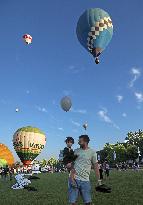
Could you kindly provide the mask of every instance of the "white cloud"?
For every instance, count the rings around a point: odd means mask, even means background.
[[[3,99],[1,99],[0,102],[1,103],[6,105],[7,103],[7,101]]]
[[[79,124],[81,123],[76,122],[72,120],[71,119],[72,124],[78,127],[82,126]]]
[[[120,129],[110,118],[108,115],[108,112],[106,108],[103,109],[98,112],[99,117],[105,122],[110,124],[117,129]]]
[[[61,127],[59,127],[58,130],[63,131],[65,130]]]
[[[80,73],[79,72],[84,70],[84,68],[83,67],[79,67],[72,65],[71,65],[67,68],[69,68],[69,72],[70,71],[74,74]]]
[[[52,104],[55,105],[56,103],[55,99],[54,101],[53,99]]]
[[[72,91],[70,90],[64,90],[63,93],[64,95],[68,96],[72,94]]]
[[[30,91],[28,90],[25,92],[28,94],[30,94]]]
[[[138,102],[141,103],[143,102],[143,94],[140,92],[135,92],[134,94]]]
[[[136,107],[139,111],[141,109],[141,105],[139,105]]]
[[[76,133],[78,133],[78,130],[76,129],[71,130]]]
[[[123,100],[123,96],[122,95],[118,95],[116,96],[119,103]]]
[[[132,74],[139,76],[140,74],[140,70],[136,68],[132,68],[131,73],[132,71]]]
[[[82,114],[87,114],[87,110],[83,109],[79,109],[75,110],[73,107],[71,110],[71,112]]]
[[[98,113],[98,114],[102,120],[103,119],[105,122],[109,123],[112,123],[111,119],[107,116],[107,112],[104,110],[100,110]]]
[[[134,86],[135,81],[140,77],[141,73],[141,72],[137,67],[136,69],[135,67],[131,69],[131,74],[133,75],[133,79],[130,81],[129,86],[130,88]]]
[[[70,71],[75,74],[79,72],[81,70],[79,69],[75,66],[74,65],[70,65],[69,68]]]
[[[125,113],[122,114],[123,117],[127,117],[127,114]]]
[[[75,66],[74,65],[70,65],[69,68],[70,70],[74,70],[75,68]]]
[[[38,106],[35,106],[38,111],[46,113],[48,112],[46,108]]]

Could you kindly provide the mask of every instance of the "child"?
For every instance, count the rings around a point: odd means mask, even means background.
[[[76,187],[75,176],[76,173],[74,167],[74,161],[76,160],[77,156],[78,155],[74,155],[74,152],[72,148],[71,148],[74,143],[74,139],[71,137],[67,137],[67,139],[65,140],[67,147],[64,148],[63,153],[63,160],[64,166],[65,164],[67,168],[70,173],[70,177],[72,182],[73,187]],[[71,164],[71,166],[68,165]]]

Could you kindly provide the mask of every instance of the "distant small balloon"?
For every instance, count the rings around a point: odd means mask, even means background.
[[[87,130],[88,124],[86,122],[84,125],[83,123],[83,127],[86,131]]]
[[[19,108],[16,108],[16,112],[19,112]]]
[[[66,96],[62,98],[61,102],[61,106],[64,111],[68,112],[71,108],[72,104],[71,99],[67,96]]]
[[[32,42],[32,36],[28,34],[24,34],[23,37],[24,40],[26,44],[31,44]]]

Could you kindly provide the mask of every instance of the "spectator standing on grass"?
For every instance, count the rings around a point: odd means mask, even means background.
[[[125,165],[125,171],[127,171],[128,166],[126,162],[124,163]]]
[[[9,174],[10,180],[11,182],[13,175],[13,169],[11,168],[9,170]]]
[[[133,170],[136,171],[137,169],[137,163],[135,161],[133,164]]]
[[[16,168],[14,168],[13,172],[14,170],[14,174],[17,174]]]
[[[99,184],[101,181],[99,178],[99,172],[97,159],[96,152],[88,146],[90,140],[88,136],[89,135],[81,135],[79,138],[79,142],[80,148],[79,148],[73,151],[76,153],[74,154],[78,156],[74,163],[75,175],[75,179],[77,186],[75,187],[72,186],[72,182],[70,178],[69,177],[68,185],[68,189],[69,203],[72,205],[76,205],[79,194],[80,193],[85,205],[91,205],[91,186],[89,178],[90,173],[92,165],[93,165]]]
[[[7,180],[8,175],[9,171],[8,165],[5,165],[7,166],[3,168],[3,175],[5,180]]]
[[[119,166],[120,172],[122,169],[122,163],[120,161]]]
[[[2,178],[2,170],[3,170],[1,166],[0,168],[0,178]]]
[[[102,163],[98,162],[99,166],[100,179],[101,181],[103,178],[103,167]]]
[[[118,172],[119,168],[119,165],[117,163],[116,165],[116,169]]]
[[[137,162],[135,162],[135,171],[138,171],[139,166]]]
[[[109,176],[109,172],[110,168],[108,161],[105,161],[105,166],[104,164],[105,168],[104,167],[105,171],[105,175],[108,179]]]
[[[123,162],[122,165],[122,171],[125,171],[125,166]]]

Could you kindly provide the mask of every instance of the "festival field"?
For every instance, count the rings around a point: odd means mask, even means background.
[[[47,174],[39,174],[40,180],[33,180],[31,185],[39,190],[34,192],[29,192],[26,190],[13,190],[9,187],[15,183],[15,180],[11,181],[5,182],[0,179],[0,205],[68,205],[67,198],[67,180],[68,174],[56,173],[52,174],[51,172]],[[92,187],[92,191],[93,205],[143,205],[143,171],[136,172],[132,171],[122,172],[112,171],[110,177],[105,183],[112,187],[112,193],[105,194],[96,192],[94,188],[96,184],[96,180],[93,172],[91,176]],[[83,204],[80,199],[77,204],[79,205]]]

